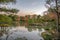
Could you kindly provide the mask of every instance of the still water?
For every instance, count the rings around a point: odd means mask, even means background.
[[[39,28],[36,26],[18,26],[16,27],[6,28],[9,29],[7,34],[4,34],[4,35],[0,37],[0,40],[40,40],[44,40],[41,35],[42,32],[44,32],[44,29],[43,28]],[[8,39],[6,39],[6,38],[7,38]]]

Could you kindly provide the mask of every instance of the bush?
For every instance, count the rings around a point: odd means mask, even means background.
[[[42,36],[44,39],[45,40],[52,40],[52,35],[48,34],[44,32],[43,31]]]
[[[6,15],[4,15],[0,14],[0,26],[11,25],[12,23],[12,19]]]

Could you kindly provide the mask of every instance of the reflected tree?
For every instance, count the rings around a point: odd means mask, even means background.
[[[24,36],[23,38],[18,38],[14,40],[27,40]]]

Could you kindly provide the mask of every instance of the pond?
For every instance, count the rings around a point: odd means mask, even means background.
[[[19,26],[15,27],[10,27],[6,29],[10,29],[6,31],[8,31],[7,34],[4,34],[3,32],[3,36],[0,37],[0,40],[44,40],[41,35],[42,32],[44,32],[44,29],[42,28],[38,28],[38,26]]]

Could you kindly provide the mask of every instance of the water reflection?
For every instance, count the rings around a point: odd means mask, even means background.
[[[35,30],[36,32],[36,30],[41,31],[41,27],[39,26],[24,26],[29,30],[27,31],[31,31],[30,32]]]
[[[0,36],[1,40],[43,40],[42,36],[41,38],[41,32],[44,31],[40,28],[42,27],[36,26],[16,26],[18,27],[13,27],[9,29],[10,28],[6,28],[10,30],[7,32],[9,34],[6,34],[1,37]]]

